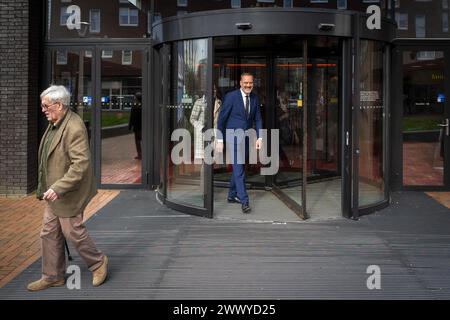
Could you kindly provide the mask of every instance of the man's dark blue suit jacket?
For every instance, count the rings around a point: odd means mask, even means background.
[[[221,132],[224,137],[226,134],[226,129],[240,129],[247,130],[253,127],[253,123],[255,123],[257,137],[260,138],[260,131],[262,128],[262,121],[258,98],[252,91],[250,94],[250,111],[248,117],[246,115],[243,98],[240,89],[230,92],[226,95],[220,111],[217,127]]]

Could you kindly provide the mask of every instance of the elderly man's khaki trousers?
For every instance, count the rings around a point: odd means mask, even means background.
[[[103,262],[103,253],[97,249],[92,239],[91,239],[83,222],[83,213],[71,218],[63,218],[55,216],[50,207],[46,203],[45,207],[41,235],[40,233],[42,250],[42,278],[49,281],[56,281],[64,279],[66,266],[65,253],[64,238],[71,242],[87,265],[90,271],[96,270]]]

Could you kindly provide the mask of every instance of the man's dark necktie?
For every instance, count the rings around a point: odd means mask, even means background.
[[[247,118],[248,118],[249,112],[249,95],[246,95],[245,108],[245,110]]]

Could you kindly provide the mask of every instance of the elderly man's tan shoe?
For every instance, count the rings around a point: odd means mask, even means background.
[[[37,291],[46,289],[51,287],[55,287],[62,286],[65,284],[65,280],[64,279],[55,281],[49,281],[41,278],[41,279],[38,280],[28,284],[27,289],[30,291]]]
[[[108,259],[106,255],[105,255],[103,259],[103,262],[101,266],[94,271],[93,272],[93,286],[98,286],[102,284],[105,280],[107,276],[107,271]]]

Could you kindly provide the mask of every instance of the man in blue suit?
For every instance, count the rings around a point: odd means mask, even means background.
[[[261,149],[262,143],[262,138],[260,138],[260,131],[262,128],[262,122],[258,97],[252,92],[254,76],[249,73],[242,73],[240,81],[240,89],[232,91],[226,95],[219,115],[217,127],[224,136],[226,129],[236,130],[241,129],[245,131],[252,128],[254,122],[256,126],[257,140],[255,145],[256,149]],[[233,158],[233,170],[230,182],[230,186],[227,200],[230,203],[241,203],[243,213],[249,213],[251,210],[249,204],[249,200],[245,185],[245,172],[243,163],[239,163],[238,159],[241,155],[239,150],[243,150],[246,154],[248,150],[248,142],[247,138],[240,139],[231,135],[229,137],[227,131],[227,145],[229,148],[230,154]],[[223,149],[223,140],[218,139],[216,151],[221,152]]]

